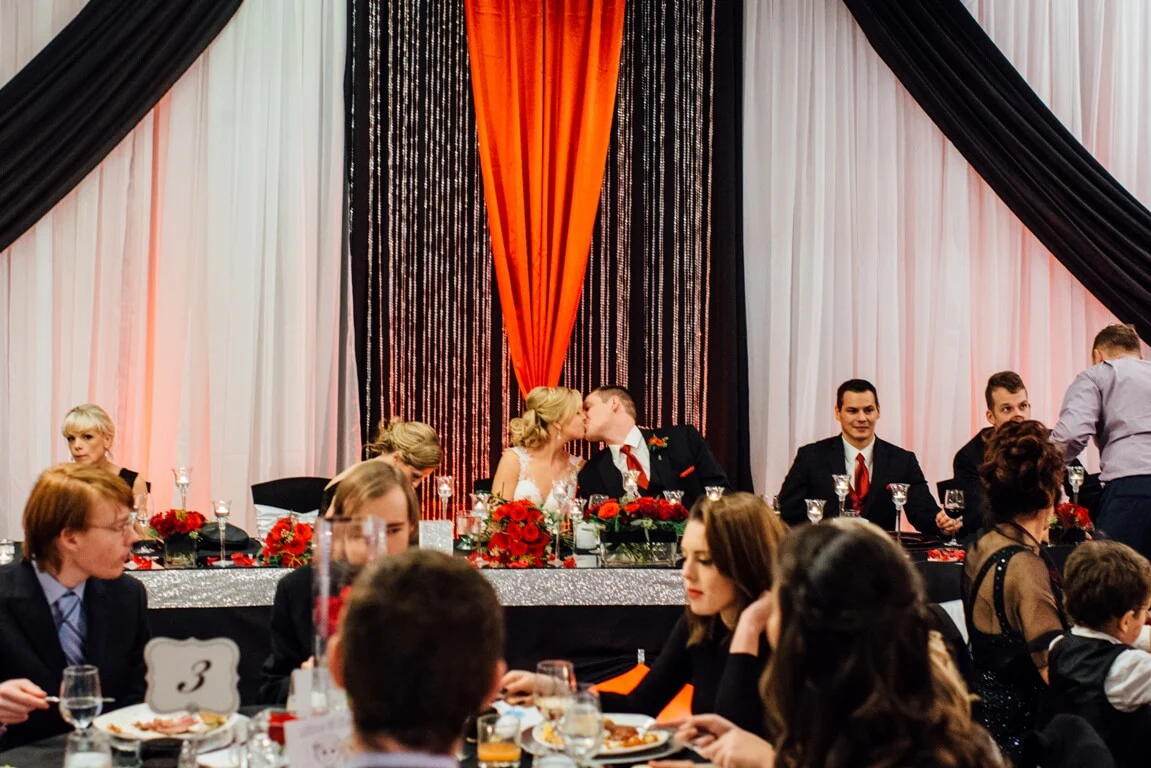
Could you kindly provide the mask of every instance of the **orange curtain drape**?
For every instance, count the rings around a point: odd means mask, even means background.
[[[582,289],[611,131],[624,23],[625,0],[466,0],[466,22],[480,155],[495,271],[513,366],[523,394],[536,386],[557,384],[566,355]]]

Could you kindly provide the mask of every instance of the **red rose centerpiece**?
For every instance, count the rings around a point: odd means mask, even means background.
[[[312,558],[313,525],[288,517],[278,519],[269,532],[259,556],[260,561],[265,565],[272,567],[295,568],[309,563]]]
[[[180,509],[172,509],[153,515],[149,522],[152,534],[164,542],[164,567],[169,568],[194,568],[196,563],[196,546],[206,521],[204,516],[196,511]]]
[[[677,545],[687,523],[688,511],[684,504],[664,498],[640,497],[626,501],[612,499],[589,509],[587,520],[600,528],[601,560],[605,566],[633,567],[639,565],[674,565]]]
[[[1056,505],[1050,521],[1050,544],[1076,544],[1088,539],[1094,530],[1094,526],[1088,511],[1085,507],[1067,502]]]
[[[491,567],[520,568],[545,568],[552,557],[552,541],[543,512],[534,504],[526,499],[508,502],[500,502],[492,509],[480,538],[480,558],[483,563]]]

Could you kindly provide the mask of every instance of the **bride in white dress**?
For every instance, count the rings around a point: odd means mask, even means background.
[[[577,390],[561,387],[537,387],[528,394],[526,412],[509,423],[512,445],[502,455],[493,479],[493,494],[505,500],[528,499],[543,509],[552,509],[557,506],[554,499],[554,490],[558,481],[570,481],[574,490],[577,475],[584,462],[581,458],[571,455],[566,448],[567,442],[584,438],[584,421],[581,395]]]

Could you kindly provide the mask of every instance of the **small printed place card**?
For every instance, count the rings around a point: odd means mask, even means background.
[[[284,724],[285,742],[285,753],[289,766],[313,766],[317,768],[338,768],[344,764],[347,754],[347,746],[351,731],[351,723],[350,712],[343,710],[300,720],[289,721]]]
[[[153,711],[160,713],[203,710],[222,715],[232,714],[239,708],[238,681],[239,648],[235,642],[228,638],[175,640],[170,638],[154,638],[146,645],[147,685],[146,702]]]

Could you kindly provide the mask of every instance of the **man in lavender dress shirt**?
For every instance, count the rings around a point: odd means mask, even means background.
[[[1151,557],[1151,362],[1142,359],[1139,337],[1130,326],[1111,325],[1101,331],[1094,340],[1092,352],[1093,366],[1078,375],[1066,392],[1059,421],[1052,433],[1052,441],[1062,448],[1068,461],[1081,452],[1093,436],[1101,452],[1101,479],[1105,487],[1096,522],[1098,528],[1113,538],[1131,546],[1147,557]]]

